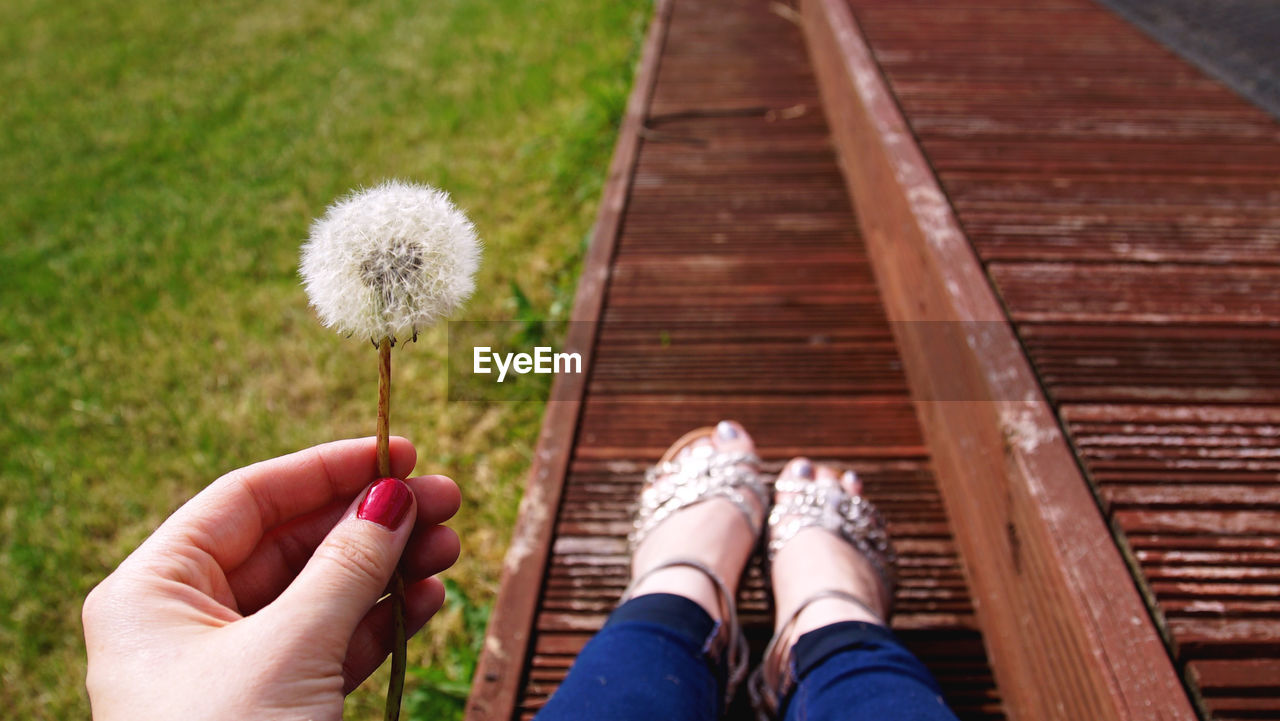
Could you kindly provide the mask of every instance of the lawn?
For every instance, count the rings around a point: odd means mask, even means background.
[[[489,0],[171,3],[8,0],[0,12],[0,341],[0,704],[12,718],[67,719],[87,716],[79,609],[83,596],[180,503],[227,470],[331,439],[372,433],[376,398],[376,354],[367,343],[342,339],[315,323],[296,277],[297,251],[312,219],[345,190],[395,176],[448,188],[474,221],[487,247],[475,297],[462,318],[505,319],[530,310],[555,319],[567,312],[648,12],[647,0]],[[491,599],[542,410],[541,404],[446,402],[444,329],[437,329],[397,352],[393,430],[419,443],[418,472],[446,472],[461,483],[465,505],[454,525],[462,537],[464,558],[451,573],[453,606],[411,649],[419,691],[411,706],[430,718],[461,706],[422,689],[464,689],[469,657]],[[348,702],[349,718],[377,716],[385,677],[377,675]]]

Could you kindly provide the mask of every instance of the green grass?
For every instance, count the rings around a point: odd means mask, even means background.
[[[508,319],[533,307],[553,317],[566,314],[649,8],[647,0],[492,0],[170,3],[9,0],[0,11],[0,338],[0,705],[15,718],[66,719],[87,714],[79,608],[83,596],[180,503],[229,469],[328,440],[372,433],[376,395],[376,355],[367,344],[338,337],[315,323],[296,277],[297,250],[311,219],[345,190],[395,176],[448,188],[474,219],[487,248],[468,318]],[[456,603],[410,651],[414,663],[442,670],[427,686],[464,682],[486,600],[491,599],[542,409],[539,403],[446,403],[444,331],[437,329],[397,352],[393,429],[419,443],[419,472],[444,471],[461,482],[465,506],[454,525],[463,537],[464,558],[451,574]],[[349,717],[374,717],[383,692],[380,674],[348,702]],[[459,708],[418,698],[414,702],[434,714]]]

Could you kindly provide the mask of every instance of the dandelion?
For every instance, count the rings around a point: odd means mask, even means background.
[[[377,434],[377,473],[383,478],[391,475],[388,443],[391,377],[391,349],[398,338],[416,340],[419,331],[450,315],[471,296],[481,248],[473,225],[444,192],[427,186],[392,180],[373,188],[355,192],[334,203],[312,227],[309,239],[303,244],[300,272],[309,300],[324,325],[346,335],[369,339],[379,350],[379,392]],[[398,719],[407,659],[403,578],[396,571],[391,585],[394,625],[391,677],[385,715],[387,721]]]
[[[398,181],[388,181],[374,188],[355,192],[332,205],[312,227],[309,240],[303,246],[300,272],[311,303],[324,325],[342,333],[371,339],[412,337],[441,318],[448,316],[468,299],[474,288],[473,276],[479,264],[480,248],[473,225],[442,190]]]

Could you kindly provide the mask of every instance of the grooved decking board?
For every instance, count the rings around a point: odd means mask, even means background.
[[[589,369],[570,423],[544,428],[538,458],[549,448],[568,455],[562,476],[539,476],[538,503],[526,502],[517,536],[520,563],[509,566],[469,706],[469,720],[531,718],[555,690],[578,652],[614,607],[628,577],[627,531],[644,470],[684,431],[730,417],[751,431],[769,471],[796,454],[837,461],[856,469],[887,517],[901,558],[894,627],[937,676],[948,700],[964,720],[1004,718],[966,583],[895,347],[836,161],[800,30],[764,0],[677,0],[659,4],[661,44],[639,72],[657,77],[643,107],[628,109],[644,121],[630,140],[625,123],[618,152],[634,143],[634,161],[625,174],[615,173],[605,194],[625,187],[615,232],[592,241],[611,250],[594,256],[603,283],[598,312],[576,320],[593,322]],[[754,652],[759,655],[772,630],[772,606],[757,557],[746,571],[739,605]],[[546,559],[538,576],[517,570],[529,559],[526,548]],[[754,718],[740,702],[730,718]]]
[[[1003,302],[1108,517],[1122,538],[1176,661],[1208,716],[1219,719],[1280,719],[1280,578],[1280,505],[1280,353],[1280,125],[1271,117],[1090,0],[1051,0],[1034,4],[1004,0],[918,0],[890,3],[848,0],[859,25],[912,131]]]

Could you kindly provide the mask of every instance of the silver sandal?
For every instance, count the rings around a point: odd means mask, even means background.
[[[677,511],[714,498],[726,498],[743,513],[758,542],[763,524],[756,521],[755,514],[769,507],[767,477],[750,467],[759,468],[760,459],[754,454],[721,452],[708,445],[696,446],[684,458],[677,460],[678,454],[696,441],[709,436],[716,429],[706,426],[685,434],[672,445],[656,465],[646,471],[646,487],[638,500],[633,529],[628,538],[632,553],[653,530]],[[620,603],[627,601],[639,583],[656,571],[679,566],[694,568],[708,577],[716,589],[721,609],[721,618],[715,639],[706,652],[714,658],[727,651],[728,676],[725,693],[725,709],[731,703],[738,687],[746,674],[749,650],[738,620],[735,598],[726,584],[708,566],[694,559],[675,558],[666,561],[633,579],[622,595]],[[759,505],[753,508],[746,493],[754,495]]]
[[[778,553],[801,529],[819,526],[845,541],[866,558],[881,580],[882,606],[887,611],[884,618],[865,602],[839,589],[825,589],[817,592],[802,601],[782,625],[766,647],[761,663],[748,682],[748,691],[760,721],[776,718],[781,701],[790,693],[795,683],[790,667],[791,633],[800,614],[813,603],[825,599],[840,599],[860,607],[886,625],[894,591],[896,557],[887,533],[885,521],[875,506],[860,495],[851,495],[841,487],[838,480],[826,479],[803,481],[779,477],[775,484],[775,494],[793,494],[774,506],[768,517],[771,538],[768,545],[768,559],[771,563]]]

